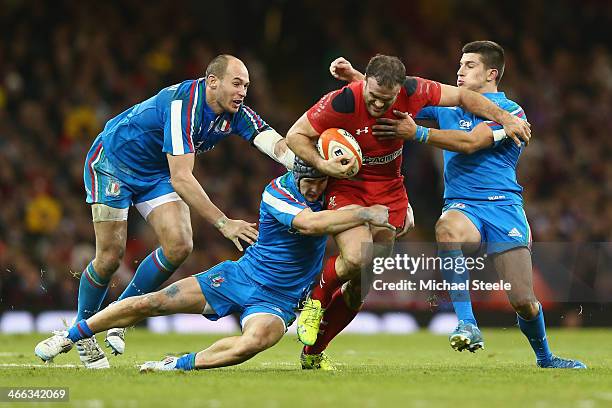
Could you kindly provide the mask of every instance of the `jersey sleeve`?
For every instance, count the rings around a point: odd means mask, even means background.
[[[527,120],[524,110],[520,106],[514,102],[510,101],[506,101],[506,103],[500,103],[499,106],[508,112],[512,115],[516,116],[524,120]],[[497,122],[489,120],[486,120],[485,123],[494,131],[503,129],[503,125]],[[494,147],[495,147],[502,143],[505,139],[494,142]]]
[[[168,88],[174,91],[166,108],[164,124],[164,131],[163,152],[173,155],[181,155],[190,153],[194,153],[193,134],[199,128],[202,115],[203,106],[205,102],[199,84],[200,80],[195,80],[180,84],[176,89]]]
[[[347,113],[353,113],[355,110],[355,98],[351,89],[347,86],[339,90],[333,91],[324,96],[314,105],[307,111],[307,117],[310,123],[316,131],[320,134],[327,129],[332,128],[343,128],[345,119]]]
[[[429,119],[438,120],[438,108],[434,106],[427,106],[420,110],[417,114],[415,118],[416,119]]]
[[[302,211],[308,207],[299,201],[285,188],[281,184],[276,178],[266,187],[263,193],[261,207],[275,218],[282,224],[288,227],[292,227],[293,218]]]
[[[438,82],[417,77],[407,77],[404,86],[408,95],[417,105],[422,107],[427,106],[436,106],[439,104],[441,97],[441,84]]]
[[[272,129],[256,112],[246,105],[241,105],[237,113],[234,115],[233,132],[248,141],[252,142],[255,137],[260,133],[267,130]]]

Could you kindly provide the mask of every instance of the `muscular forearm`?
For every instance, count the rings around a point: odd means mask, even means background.
[[[512,119],[512,116],[506,111],[502,109],[481,94],[461,87],[459,92],[460,98],[460,105],[466,110],[478,116],[503,124]]]
[[[364,224],[369,220],[366,207],[347,210],[327,210],[309,214],[311,219],[306,221],[303,228],[297,228],[300,232],[306,235],[315,235],[336,234],[357,226]]]
[[[454,130],[446,130],[430,129],[427,143],[441,149],[468,154],[489,146],[493,143],[493,134],[488,126],[485,128],[479,127],[469,132]]]
[[[191,173],[178,179],[172,178],[172,184],[175,190],[184,201],[202,217],[212,224],[224,216],[223,212],[214,205],[202,187],[197,180]]]
[[[323,158],[320,156],[315,147],[312,139],[304,135],[290,130],[290,132],[287,136],[286,141],[288,146],[294,153],[305,161],[321,171],[322,169]]]

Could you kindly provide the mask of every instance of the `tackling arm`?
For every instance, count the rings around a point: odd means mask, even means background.
[[[292,226],[304,235],[313,235],[336,234],[366,223],[395,230],[394,226],[388,223],[388,208],[380,205],[376,205],[371,207],[361,207],[353,209],[341,210],[326,210],[318,212],[314,212],[309,208],[303,210],[293,218]]]
[[[480,117],[495,121],[503,125],[506,135],[514,140],[516,144],[520,146],[522,140],[528,145],[531,135],[530,124],[526,121],[512,115],[495,104],[481,94],[467,89],[441,84],[441,96],[439,106],[460,106],[466,110]]]
[[[242,252],[243,249],[238,239],[240,239],[253,244],[257,238],[258,234],[254,223],[249,223],[245,221],[229,219],[210,199],[202,187],[193,174],[193,170],[195,157],[193,153],[175,156],[167,154],[171,177],[171,182],[174,189],[185,202],[205,219],[212,224]]]
[[[273,129],[269,129],[258,134],[253,140],[253,144],[263,153],[267,155],[279,163],[285,166],[288,170],[292,170],[295,157],[294,153],[288,148],[286,139],[284,138]]]

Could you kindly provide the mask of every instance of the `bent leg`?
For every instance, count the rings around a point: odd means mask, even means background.
[[[494,266],[500,278],[511,284],[511,289],[507,291],[507,295],[510,302],[516,313],[524,319],[529,320],[535,318],[539,312],[539,304],[535,296],[533,288],[531,253],[526,247],[518,247],[502,253],[494,255]]]
[[[170,201],[156,207],[148,213],[147,220],[153,228],[161,246],[146,257],[140,264],[136,271],[134,276],[122,294],[119,299],[123,299],[133,296],[146,294],[158,289],[172,274],[178,268],[191,252],[193,247],[189,208],[183,201]]]
[[[181,313],[201,314],[206,305],[206,301],[196,277],[189,277],[179,281],[160,291],[140,296],[133,297],[114,303],[90,318],[86,322],[88,327],[94,334],[114,327],[126,327],[134,324],[148,317]]]
[[[281,339],[285,332],[285,328],[283,322],[279,316],[271,314],[262,314],[253,317],[246,322],[241,336],[237,336],[224,338],[216,342],[209,347],[196,354],[195,363],[195,369],[206,369],[234,365],[239,364],[251,358],[260,352],[273,346]]]

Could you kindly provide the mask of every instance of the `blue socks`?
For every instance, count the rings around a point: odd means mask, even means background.
[[[466,290],[455,290],[449,291],[450,297],[458,320],[477,325],[477,323],[473,313],[469,289],[469,275],[469,271],[465,265],[465,260],[462,251],[458,249],[456,250],[440,250],[438,253],[439,258],[441,258],[441,270],[444,280],[450,283],[465,283],[468,287]]]
[[[526,320],[517,314],[518,322],[520,328],[522,332],[527,338],[531,346],[535,353],[538,362],[547,361],[553,356],[550,350],[546,336],[545,324],[542,306],[539,304],[539,313],[533,320]]]
[[[68,329],[68,338],[74,342],[87,338],[93,337],[94,333],[90,329],[85,320],[80,320]]]
[[[83,272],[80,279],[78,298],[78,313],[76,319],[78,321],[86,319],[97,313],[107,293],[109,280],[99,276],[94,269],[92,260]]]
[[[147,256],[139,265],[134,276],[118,300],[122,300],[129,297],[141,295],[155,291],[163,284],[177,268],[170,263],[164,255],[161,246]]]
[[[187,371],[195,369],[195,363],[196,353],[190,353],[184,355],[177,360],[175,368],[178,369]]]

